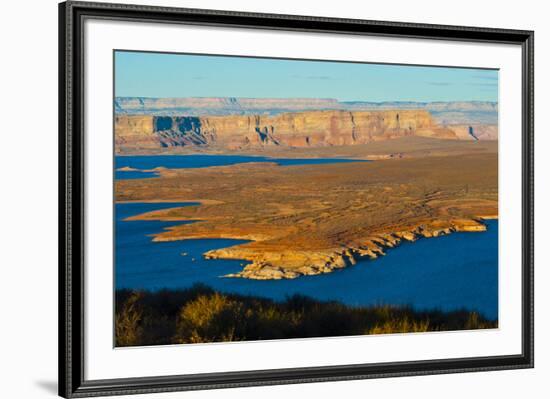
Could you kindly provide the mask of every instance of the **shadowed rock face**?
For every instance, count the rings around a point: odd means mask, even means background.
[[[498,129],[496,125],[491,125],[471,124],[469,125],[454,125],[451,127],[459,139],[468,140],[468,139],[481,140],[498,140]]]
[[[385,111],[315,111],[279,114],[274,116],[264,115],[190,116],[119,115],[115,117],[115,143],[117,152],[128,152],[167,147],[199,146],[226,149],[243,149],[276,146],[301,147],[342,146],[362,144],[407,136],[415,136],[462,140],[474,140],[468,126],[446,127],[435,122],[430,113],[424,110],[389,110]],[[478,139],[494,139],[497,130],[481,126],[475,130],[492,132],[477,136]]]

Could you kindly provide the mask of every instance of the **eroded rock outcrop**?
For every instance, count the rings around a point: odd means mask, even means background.
[[[380,233],[360,239],[350,245],[334,248],[329,248],[319,251],[300,251],[256,252],[245,247],[240,246],[208,251],[204,256],[208,259],[244,259],[251,262],[243,268],[241,272],[226,275],[225,277],[231,277],[261,280],[284,279],[292,279],[302,276],[329,273],[337,269],[356,264],[359,259],[364,258],[375,259],[385,254],[386,249],[395,247],[404,241],[415,241],[420,238],[430,238],[442,236],[455,232],[481,232],[486,231],[486,225],[475,219],[457,219],[459,220],[439,221],[422,224],[407,230],[390,233]]]
[[[455,125],[447,126],[456,134],[459,139],[466,140],[498,140],[498,129],[497,125],[468,124],[466,125]]]
[[[158,116],[116,115],[115,120],[115,144],[118,152],[128,152],[158,148],[196,146],[232,149],[242,149],[272,146],[310,147],[365,144],[370,142],[408,136],[416,136],[449,139],[474,139],[471,135],[463,134],[463,127],[457,132],[451,127],[442,126],[435,122],[429,112],[424,110],[389,110],[385,111],[314,111],[294,113],[285,113],[273,116],[265,115],[193,116]]]

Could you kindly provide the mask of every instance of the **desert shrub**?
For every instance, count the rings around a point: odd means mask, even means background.
[[[202,295],[182,307],[176,327],[176,341],[182,343],[195,343],[219,341],[231,341],[245,339],[245,333],[246,313],[242,304],[218,293],[210,295]]]
[[[219,293],[202,284],[183,290],[162,290],[157,292],[117,290],[116,297],[115,333],[117,346],[156,345],[175,343],[197,343],[230,341],[355,335],[496,328],[497,321],[489,320],[476,313],[465,310],[446,312],[437,310],[427,311],[418,311],[406,306],[378,306],[350,307],[338,302],[325,302],[299,295],[295,295],[279,302],[259,297]]]
[[[384,321],[365,331],[364,334],[379,334],[396,333],[400,333],[423,332],[430,331],[430,324],[429,319],[419,320],[412,320],[406,316],[400,319],[395,318]]]
[[[142,310],[138,302],[142,298],[142,294],[138,292],[133,292],[131,293],[127,293],[125,300],[123,300],[115,316],[115,334],[116,346],[131,346],[138,345],[142,340],[142,336],[143,330],[141,326],[142,316]]]
[[[488,321],[480,316],[477,312],[472,312],[468,314],[468,319],[465,324],[464,329],[468,330],[473,329],[482,329],[493,328],[497,327],[497,323]]]

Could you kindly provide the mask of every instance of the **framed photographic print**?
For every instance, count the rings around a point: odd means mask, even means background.
[[[61,397],[78,397],[522,368],[533,366],[533,32],[513,30],[79,2],[60,3],[60,292],[59,383]]]

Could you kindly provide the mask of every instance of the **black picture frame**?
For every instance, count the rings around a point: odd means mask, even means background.
[[[534,367],[534,268],[533,259],[534,229],[534,168],[533,164],[534,134],[534,32],[515,30],[332,18],[145,6],[68,1],[59,5],[59,395],[70,398],[104,395],[116,395],[281,384],[434,374],[527,368]],[[102,380],[84,380],[84,206],[83,49],[83,22],[88,17],[117,20],[196,24],[218,26],[287,30],[302,32],[324,32],[409,38],[424,38],[521,45],[522,51],[522,308],[522,353],[518,355],[387,363],[249,371]]]

